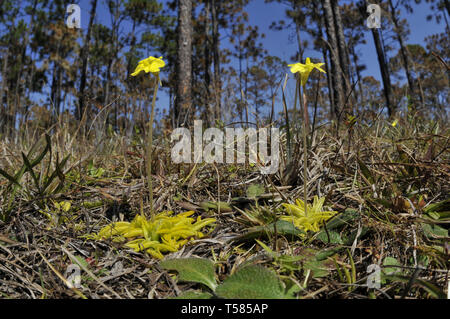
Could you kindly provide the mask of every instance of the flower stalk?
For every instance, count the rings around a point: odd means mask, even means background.
[[[152,170],[152,162],[153,128],[156,100],[159,84],[160,86],[160,69],[164,67],[165,63],[162,59],[162,57],[156,58],[151,56],[146,59],[139,61],[138,65],[135,70],[131,75],[136,76],[143,71],[147,73],[152,73],[154,77],[154,89],[152,102],[151,109],[150,119],[148,127],[148,132],[146,146],[146,157],[147,159],[146,164],[147,182],[149,190],[150,196],[150,210],[152,217],[154,212],[153,207],[153,189],[151,172]]]
[[[303,84],[302,89],[302,91],[298,94],[300,95],[303,107],[303,135],[304,155],[304,173],[303,171],[304,179],[304,202],[307,203],[307,197],[308,199],[307,190],[307,182],[308,178],[307,173],[308,163],[308,147],[307,140],[308,128],[309,124],[308,121],[307,98],[305,93],[306,87],[305,89],[305,84]],[[308,214],[307,209],[307,204],[305,207],[305,216],[309,215]],[[300,87],[299,90],[300,91]]]
[[[153,217],[153,189],[151,171],[152,173],[152,156],[153,146],[152,148],[153,142],[153,128],[154,118],[156,99],[158,91],[159,83],[160,82],[159,73],[154,77],[154,89],[152,102],[150,119],[148,131],[147,152],[147,170],[148,186],[150,194],[150,212]]]
[[[289,65],[291,68],[291,72],[297,75],[296,96],[298,89],[298,94],[300,97],[300,103],[303,108],[303,134],[304,156],[304,204],[307,203],[307,161],[308,153],[307,136],[308,132],[309,120],[307,105],[306,88],[306,84],[308,80],[310,74],[315,68],[321,72],[326,73],[321,67],[325,63],[311,63],[310,58],[307,58],[305,64],[297,63]],[[304,211],[305,209],[305,216],[308,216],[307,209],[308,211],[307,205],[305,204]]]

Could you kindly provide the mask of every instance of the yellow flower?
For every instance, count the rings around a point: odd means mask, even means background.
[[[307,204],[307,215],[305,214],[304,203],[301,199],[297,199],[296,204],[282,204],[290,216],[282,216],[281,219],[287,221],[291,222],[298,228],[304,231],[311,231],[315,232],[319,231],[321,225],[337,213],[336,211],[322,211],[322,207],[325,200],[325,198],[319,199],[316,195],[314,198],[313,205]]]
[[[320,72],[327,73],[320,67],[324,65],[324,63],[311,63],[311,62],[310,58],[307,58],[305,64],[299,63],[291,64],[287,66],[291,67],[291,72],[295,74],[296,73],[300,73],[301,77],[301,84],[303,87],[306,83],[308,79],[311,72],[315,69],[319,70]]]
[[[100,230],[98,234],[83,236],[89,239],[100,240],[111,238],[115,242],[124,242],[128,239],[132,239],[124,245],[137,251],[145,251],[156,258],[162,259],[164,253],[177,251],[184,245],[195,238],[201,238],[206,235],[200,230],[216,221],[214,218],[207,218],[203,220],[199,216],[196,220],[190,216],[195,213],[191,211],[172,216],[173,212],[169,211],[160,213],[147,221],[143,216],[137,215],[132,222],[117,222],[109,224]]]
[[[135,70],[131,75],[134,76],[138,75],[141,71],[145,71],[147,73],[152,72],[150,73],[156,74],[160,72],[160,68],[162,68],[165,66],[165,62],[162,59],[162,57],[158,58],[156,58],[152,56],[151,56],[146,59],[139,61],[138,65]]]
[[[356,117],[352,115],[349,115],[347,116],[346,125],[351,127],[352,126],[356,123]]]
[[[397,123],[398,125],[398,121],[396,118],[392,123],[391,125],[394,127],[396,127]]]

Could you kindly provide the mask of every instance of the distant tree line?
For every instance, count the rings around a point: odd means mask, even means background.
[[[270,22],[272,29],[287,33],[298,45],[298,50],[292,54],[291,61],[282,61],[279,57],[271,56],[262,44],[263,35],[258,27],[249,23],[248,0],[173,0],[164,2],[153,0],[90,0],[90,8],[83,8],[83,16],[88,26],[82,29],[70,29],[65,24],[66,8],[72,1],[52,0],[30,0],[22,1],[2,0],[0,6],[0,135],[10,135],[25,124],[48,130],[60,117],[66,117],[73,126],[83,122],[86,126],[96,119],[117,131],[143,128],[148,117],[153,82],[147,76],[129,77],[140,59],[161,54],[168,65],[162,71],[162,89],[167,92],[170,102],[160,124],[168,128],[191,124],[194,118],[199,118],[209,125],[256,120],[260,125],[274,118],[271,109],[280,94],[287,62],[304,62],[306,48],[315,49],[318,62],[326,62],[326,75],[317,74],[308,82],[309,106],[318,109],[318,118],[339,119],[346,115],[375,113],[384,108],[392,116],[404,107],[424,113],[445,116],[449,100],[449,74],[445,64],[449,64],[448,18],[450,14],[449,0],[427,0],[431,11],[428,19],[445,25],[446,32],[429,36],[422,44],[408,44],[410,29],[408,22],[401,13],[413,14],[419,1],[393,0],[380,1],[382,22],[380,30],[366,28],[368,1],[308,0],[265,0],[265,3],[277,3],[286,8],[284,20]],[[381,83],[372,76],[362,76],[367,66],[362,63],[360,48],[369,41],[373,41],[378,60],[381,76]],[[108,25],[100,23],[98,13],[102,4],[107,10]]]

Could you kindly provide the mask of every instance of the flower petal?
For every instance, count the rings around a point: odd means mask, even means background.
[[[138,65],[135,70],[131,75],[131,76],[135,76],[139,74],[140,72],[144,71],[147,73],[151,72],[152,73],[159,73],[161,68],[165,66],[165,62],[162,59],[162,57],[158,58],[156,58],[152,56],[151,56],[146,59],[139,61]]]

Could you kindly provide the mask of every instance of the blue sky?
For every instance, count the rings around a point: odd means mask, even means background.
[[[288,40],[289,35],[289,31],[273,31],[268,28],[272,21],[284,19],[286,7],[278,3],[270,3],[266,4],[261,0],[253,0],[248,7],[248,11],[250,16],[250,23],[259,26],[261,31],[266,34],[266,39],[262,40],[270,55],[275,55],[286,61],[290,61],[290,58],[297,49],[297,43]],[[414,5],[415,12],[411,15],[403,14],[402,17],[407,19],[410,26],[411,33],[407,42],[413,44],[423,44],[426,37],[432,34],[444,32],[445,28],[445,22],[441,21],[440,26],[433,21],[427,22],[426,17],[430,12],[429,4],[423,3],[420,5]],[[367,45],[357,47],[361,54],[361,62],[367,65],[367,70],[362,73],[365,75],[371,75],[381,81],[381,77],[376,52],[371,34],[367,31],[366,35]],[[322,53],[309,49],[305,52],[306,56],[316,57],[322,59]],[[302,31],[302,37],[306,39],[306,34]],[[342,3],[350,1],[339,1]]]
[[[254,25],[258,25],[260,32],[265,33],[266,37],[261,40],[269,55],[277,56],[283,60],[289,62],[298,62],[290,60],[297,48],[297,43],[289,38],[293,30],[276,31],[270,30],[269,26],[274,21],[285,19],[285,13],[286,7],[282,4],[274,2],[265,4],[264,0],[252,0],[246,9],[249,15],[249,24]],[[428,35],[444,32],[446,23],[442,22],[439,26],[435,21],[427,21],[426,17],[431,11],[428,3],[423,3],[420,5],[414,5],[414,14],[408,14],[403,13],[402,17],[408,20],[411,32],[407,43],[424,44],[424,40]],[[376,52],[370,32],[366,32],[367,45],[357,47],[360,54],[360,61],[368,67],[363,73],[363,76],[370,75],[374,76],[376,79],[381,80],[380,72]],[[97,21],[108,25],[111,21],[104,0],[101,0],[97,9]],[[81,0],[80,5],[82,13],[82,26],[85,30],[87,26],[90,7],[90,0]],[[167,108],[169,104],[168,96],[162,91],[160,91],[157,108]],[[307,48],[304,55],[321,59],[322,55],[318,52]],[[122,31],[127,32],[129,27],[125,22]],[[307,40],[307,34],[302,31],[302,38]],[[148,52],[148,55],[157,55],[157,52]],[[221,44],[227,46],[227,40]],[[341,0],[341,3],[350,1],[345,0]],[[168,1],[162,1],[164,4]]]

